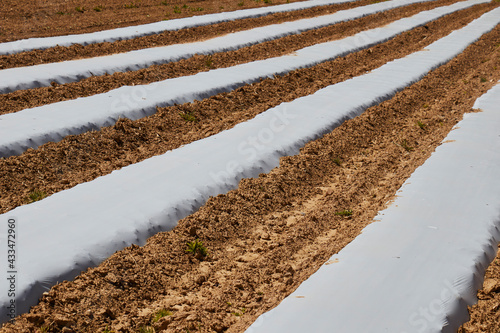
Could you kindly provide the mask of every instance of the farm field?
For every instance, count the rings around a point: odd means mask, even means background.
[[[424,163],[463,116],[471,111],[475,101],[500,81],[500,28],[498,24],[453,59],[431,71],[421,79],[304,145],[296,155],[281,157],[278,166],[253,178],[242,179],[237,187],[224,194],[214,195],[178,223],[172,230],[155,234],[144,244],[128,246],[68,281],[46,286],[50,288],[30,310],[0,328],[2,332],[243,332],[262,314],[276,306],[333,255],[350,243],[396,196],[397,191],[416,169]],[[94,180],[130,166],[235,128],[277,106],[313,94],[326,87],[371,73],[381,66],[419,51],[500,6],[496,0],[458,10],[401,33],[383,42],[313,65],[241,85],[230,91],[214,93],[198,100],[158,107],[153,115],[135,120],[121,118],[113,125],[62,138],[16,155],[0,158],[0,214],[7,214],[15,209]],[[133,71],[96,75],[73,82],[15,91],[0,95],[0,115],[5,117],[27,109],[109,92],[124,86],[136,86],[220,70],[247,63],[295,54],[308,47],[345,38],[366,30],[384,27],[397,20],[458,2],[453,0],[437,0],[416,3],[223,52],[202,54]],[[8,1],[1,5],[0,43],[31,37],[43,37],[89,32],[190,16],[278,5],[286,1],[197,1],[184,3],[155,1],[127,2],[69,1],[55,0],[34,2]],[[249,29],[374,5],[379,2],[360,0],[189,28],[121,41],[36,50],[0,56],[0,70],[102,56],[154,47],[202,41]],[[500,332],[500,260],[498,256],[487,270],[484,288],[478,293],[479,303],[470,308],[471,321],[462,326],[458,332]],[[199,241],[207,248],[208,256],[186,252],[187,244]]]

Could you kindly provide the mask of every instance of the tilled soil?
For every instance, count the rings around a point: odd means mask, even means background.
[[[311,68],[294,71],[290,74],[240,88],[230,93],[220,94],[202,101],[164,108],[159,108],[155,115],[135,121],[123,119],[113,126],[97,131],[75,136],[70,136],[57,143],[48,143],[35,150],[31,149],[20,156],[0,159],[0,212],[2,213],[28,202],[29,193],[38,190],[50,194],[72,187],[79,183],[86,182],[125,166],[162,153],[229,128],[283,102],[291,101],[299,97],[308,95],[329,85],[357,76],[381,66],[388,61],[405,56],[422,48],[440,38],[461,27],[491,8],[492,4],[457,12],[401,35],[383,44]],[[192,122],[184,120],[182,114],[190,114],[197,120]]]
[[[185,43],[203,40],[242,30],[290,21],[324,15],[338,11],[371,4],[372,0],[362,0],[351,3],[316,7],[304,10],[294,11],[269,15],[257,18],[252,18],[227,22],[205,26],[183,29],[176,31],[166,31],[162,33],[128,40],[117,41],[112,43],[99,43],[83,46],[78,44],[68,47],[56,47],[43,50],[37,50],[11,55],[0,56],[0,69],[16,67],[29,66],[38,64],[101,56],[151,47],[155,47],[181,43]]]
[[[450,4],[457,1],[451,0],[439,0],[428,3],[417,4],[377,14],[360,19],[302,33],[294,36],[290,36],[248,47],[235,51],[219,53],[207,56],[199,55],[177,62],[154,66],[134,72],[119,73],[103,76],[94,76],[79,82],[62,85],[54,83],[52,87],[48,87],[18,91],[7,94],[0,94],[0,114],[15,112],[23,109],[106,92],[124,85],[134,85],[145,84],[181,76],[191,75],[208,70],[233,66],[242,63],[270,58],[289,54],[301,48],[346,37],[364,30],[382,26],[401,18],[413,15],[423,10],[428,10],[436,7]],[[494,6],[489,4],[471,11],[485,10]]]
[[[212,198],[197,212],[180,221],[172,231],[155,235],[142,247],[132,246],[116,253],[96,268],[90,268],[72,281],[60,283],[47,292],[30,312],[3,326],[0,332],[104,332],[136,332],[153,328],[158,332],[242,332],[261,314],[275,306],[324,263],[353,239],[394,196],[396,191],[418,166],[426,160],[464,113],[470,112],[475,100],[500,80],[500,25],[449,63],[428,74],[423,80],[400,92],[393,98],[348,121],[320,139],[307,144],[298,155],[282,158],[279,167],[257,178],[242,180],[237,190]],[[1,160],[1,211],[5,212],[25,202],[27,194],[35,188],[52,193],[108,173],[113,170],[234,126],[277,104],[310,94],[323,87],[364,73],[421,48],[467,23],[499,3],[491,3],[455,14],[406,33],[388,42],[330,62],[251,85],[201,101],[161,109],[153,116],[137,121],[121,120],[114,126],[95,132],[69,137],[58,143],[50,143],[22,155]],[[481,302],[471,309],[472,321],[464,326],[463,332],[498,332],[498,258],[489,269]],[[208,250],[207,258],[186,253],[186,243],[200,239]],[[187,122],[179,114],[193,115],[197,121]],[[347,209],[354,213],[345,217],[334,214]]]
[[[175,0],[72,0],[53,0],[49,1],[41,0],[2,0],[0,7],[2,22],[0,29],[0,42],[5,42],[34,37],[44,37],[86,33],[134,25],[150,23],[165,20],[200,15],[280,4],[298,1],[294,0],[190,0],[183,1]]]

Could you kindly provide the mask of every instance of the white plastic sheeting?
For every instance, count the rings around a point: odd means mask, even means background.
[[[229,51],[294,34],[362,17],[368,15],[407,5],[432,0],[394,0],[337,12],[333,14],[266,26],[229,34],[204,41],[144,49],[106,56],[23,67],[0,70],[0,93],[7,93],[17,90],[48,86],[53,82],[61,84],[77,81],[95,75],[111,74],[115,72],[133,71],[159,64],[188,58],[196,54],[209,54]]]
[[[114,124],[118,118],[123,117],[135,120],[156,113],[156,106],[164,106],[183,103],[205,98],[247,84],[258,81],[260,78],[271,77],[276,74],[283,74],[295,69],[309,67],[387,40],[403,32],[422,25],[448,14],[490,0],[470,0],[422,12],[411,17],[401,19],[383,27],[365,31],[341,40],[316,45],[299,50],[290,55],[258,61],[197,74],[192,76],[176,78],[144,86],[124,87],[106,93],[48,105],[0,116],[0,158],[23,153],[27,148],[35,148],[49,141],[60,141],[64,136],[79,134],[89,130]]]
[[[0,228],[5,228],[8,217],[15,219],[18,227],[17,292],[17,313],[25,312],[35,303],[42,293],[58,281],[72,278],[87,267],[97,264],[114,252],[132,243],[143,244],[148,237],[161,230],[169,230],[182,218],[193,212],[210,197],[237,187],[240,178],[252,177],[278,166],[280,156],[295,154],[306,143],[330,131],[348,118],[354,117],[369,107],[391,97],[398,91],[423,77],[428,71],[448,61],[500,22],[500,7],[484,15],[467,26],[432,44],[422,51],[389,63],[370,73],[323,89],[312,95],[275,107],[246,122],[237,125],[232,129],[127,167],[29,205],[22,206],[0,216]],[[5,319],[9,299],[1,298],[0,303],[0,318]],[[0,292],[3,296],[8,286],[7,279],[0,279]],[[0,269],[6,272],[5,261],[0,261]],[[7,238],[3,229],[1,236],[3,241]]]
[[[312,0],[272,6],[261,8],[256,8],[196,16],[171,20],[162,21],[153,23],[101,31],[92,33],[79,34],[63,36],[34,38],[24,39],[10,42],[0,43],[0,55],[13,54],[36,49],[44,49],[57,46],[69,46],[73,44],[78,44],[85,45],[104,42],[113,42],[119,40],[125,40],[160,33],[166,31],[174,31],[182,29],[195,27],[248,18],[255,18],[276,13],[301,10],[316,7],[357,1],[355,0]]]
[[[246,332],[347,332],[456,332],[459,326],[468,320],[467,306],[475,304],[477,290],[481,287],[486,269],[495,256],[500,238],[500,114],[500,84],[476,101],[475,108],[481,108],[484,112],[467,114],[430,158],[406,181],[393,204],[379,215],[355,240],[334,256],[277,307],[261,316]]]

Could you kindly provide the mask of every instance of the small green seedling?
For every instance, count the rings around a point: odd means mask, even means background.
[[[28,195],[28,199],[30,200],[30,203],[35,202],[41,200],[47,196],[47,193],[36,189]]]
[[[124,8],[139,8],[139,5],[135,3],[131,2],[130,4],[126,4],[125,3]]]
[[[240,1],[240,3],[239,1],[237,5],[241,7],[244,6],[244,2],[242,1]]]
[[[189,9],[194,12],[198,11],[202,11],[205,10],[201,7],[197,7]]]
[[[353,213],[353,211],[349,209],[345,209],[347,210],[343,210],[335,213],[335,215],[340,216],[351,216]]]
[[[62,11],[59,11],[55,13],[58,15],[62,15],[66,14]]]
[[[75,9],[77,12],[84,13],[85,9],[84,7],[78,7],[80,6],[76,7],[75,8]]]
[[[417,121],[417,125],[420,129],[424,130],[426,128],[426,124],[425,124],[422,122],[421,121]]]
[[[187,3],[186,5],[185,3],[182,7],[182,8],[187,9],[188,7]]]
[[[182,12],[180,8],[178,6],[174,6],[173,11],[175,12],[173,13],[180,14]]]
[[[182,112],[178,114],[184,119],[184,120],[192,122],[196,122],[197,120],[197,119],[192,113],[188,112]]]
[[[100,5],[93,8],[93,10],[97,12],[102,12],[103,8],[103,7],[104,6]]]
[[[171,316],[172,314],[173,313],[165,309],[160,309],[162,310],[157,311],[154,316],[152,321],[153,323],[157,322],[162,318],[167,316]]]
[[[112,333],[115,331],[112,331],[112,330],[108,328],[108,327],[107,325],[105,329],[104,329],[102,333]]]
[[[169,5],[167,1],[161,1],[161,5],[165,5],[165,6]]]
[[[334,158],[333,161],[337,166],[341,166],[342,163],[340,159],[338,158]]]
[[[236,312],[232,312],[232,314],[238,317],[243,315],[245,313],[246,309],[244,308],[243,308],[239,311],[241,312],[234,311]]]
[[[407,151],[409,152],[413,150],[414,148],[410,146],[406,140],[405,138],[401,143],[401,147],[402,147]]]
[[[192,254],[197,257],[206,257],[208,254],[207,249],[199,239],[194,240],[196,241],[186,243],[187,247],[186,252]]]
[[[481,77],[480,80],[483,84],[484,83],[488,81],[487,80],[485,77]]]

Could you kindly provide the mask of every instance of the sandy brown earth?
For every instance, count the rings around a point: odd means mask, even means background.
[[[261,314],[275,306],[327,260],[352,240],[394,196],[396,191],[415,169],[426,160],[464,113],[470,112],[474,101],[500,80],[500,27],[497,27],[449,63],[428,74],[424,79],[399,93],[393,98],[348,121],[320,139],[306,145],[297,156],[282,158],[279,167],[266,175],[241,181],[238,189],[210,199],[199,211],[184,219],[172,231],[152,236],[144,247],[133,246],[116,253],[98,267],[89,269],[73,280],[54,286],[28,314],[22,315],[13,323],[2,326],[0,332],[150,332],[227,332],[242,332]],[[35,189],[51,194],[228,128],[282,102],[291,100],[374,69],[391,60],[421,49],[433,41],[464,25],[500,3],[493,2],[454,14],[404,34],[386,43],[308,69],[298,70],[284,76],[270,79],[201,101],[159,109],[156,115],[138,121],[122,120],[112,127],[50,143],[21,155],[0,160],[0,213],[27,202],[27,195]],[[472,321],[464,326],[462,332],[498,332],[500,277],[498,257],[487,273],[484,290],[479,293],[480,302],[471,309]],[[358,20],[337,30],[308,35],[302,40],[289,37],[280,41],[284,46],[272,55],[289,53],[294,48],[335,38],[372,26],[381,25],[424,8],[419,5],[402,11],[392,11],[373,20]],[[247,61],[263,49],[247,49],[211,56],[212,67]],[[77,97],[77,84],[33,90],[25,99],[45,94],[37,103],[47,103],[59,88],[68,93],[68,98]],[[206,70],[206,56],[168,65],[172,78],[184,70]],[[147,82],[155,75],[156,67],[141,78],[135,73],[120,74],[117,85]],[[200,239],[208,250],[207,258],[186,253],[186,243]],[[353,215],[345,217],[334,214],[343,210],[352,210]],[[192,115],[195,121],[186,121],[182,115]],[[30,105],[14,101],[19,109]],[[16,95],[9,94],[3,97],[7,102]]]
[[[485,279],[482,290],[479,291],[478,296],[479,302],[470,308],[471,320],[460,328],[459,333],[480,332],[496,333],[500,332],[500,251],[499,253],[488,268],[486,272]]]
[[[198,139],[206,137],[233,126],[283,102],[291,101],[301,96],[305,96],[327,86],[374,69],[393,59],[399,58],[416,51],[476,18],[494,5],[488,4],[453,14],[431,23],[426,26],[415,29],[379,46],[307,69],[299,70],[273,80],[268,79],[256,84],[243,87],[231,93],[218,95],[203,101],[165,108],[160,108],[154,116],[135,121],[123,119],[115,125],[99,131],[76,136],[70,136],[58,143],[48,143],[36,150],[31,149],[22,156],[0,159],[0,188],[2,195],[0,199],[0,213],[5,212],[27,202],[28,195],[36,189],[51,194],[108,173],[122,167],[162,153]],[[197,119],[193,122],[186,121],[180,114],[191,114]],[[252,47],[237,53],[241,54],[246,51],[250,58],[257,53]],[[49,94],[59,87],[35,89],[37,91],[44,90]],[[229,59],[234,52],[217,55]],[[293,49],[286,49],[281,53],[289,53]]]
[[[68,47],[56,47],[43,50],[36,50],[17,54],[0,56],[0,69],[25,66],[29,66],[38,64],[101,56],[146,48],[198,41],[216,37],[230,33],[257,27],[280,23],[286,21],[291,21],[323,15],[341,10],[349,9],[373,3],[371,0],[362,0],[355,2],[335,5],[316,7],[304,10],[273,14],[257,18],[252,18],[227,22],[205,26],[183,29],[176,31],[168,31],[158,34],[127,40],[118,41],[111,43],[100,43],[83,46],[78,44]]]
[[[75,98],[106,92],[124,85],[133,85],[144,84],[176,77],[190,75],[213,69],[233,66],[237,64],[280,56],[291,53],[295,50],[319,43],[338,39],[364,30],[382,26],[402,17],[413,15],[423,10],[427,10],[440,6],[451,4],[454,0],[439,0],[428,3],[417,4],[373,15],[360,19],[306,32],[299,35],[291,36],[230,52],[220,53],[207,56],[200,55],[177,62],[154,66],[138,71],[102,76],[95,76],[76,83],[61,85],[55,83],[50,87],[18,91],[8,94],[0,94],[0,114],[15,112],[23,109]],[[22,62],[23,53],[12,57],[20,57]],[[481,6],[485,9],[493,5]]]
[[[250,8],[261,7],[292,2],[296,2],[297,0],[162,0],[44,0],[3,0],[0,4],[0,42],[4,42],[33,37],[43,37],[84,33],[161,21],[171,19]]]

